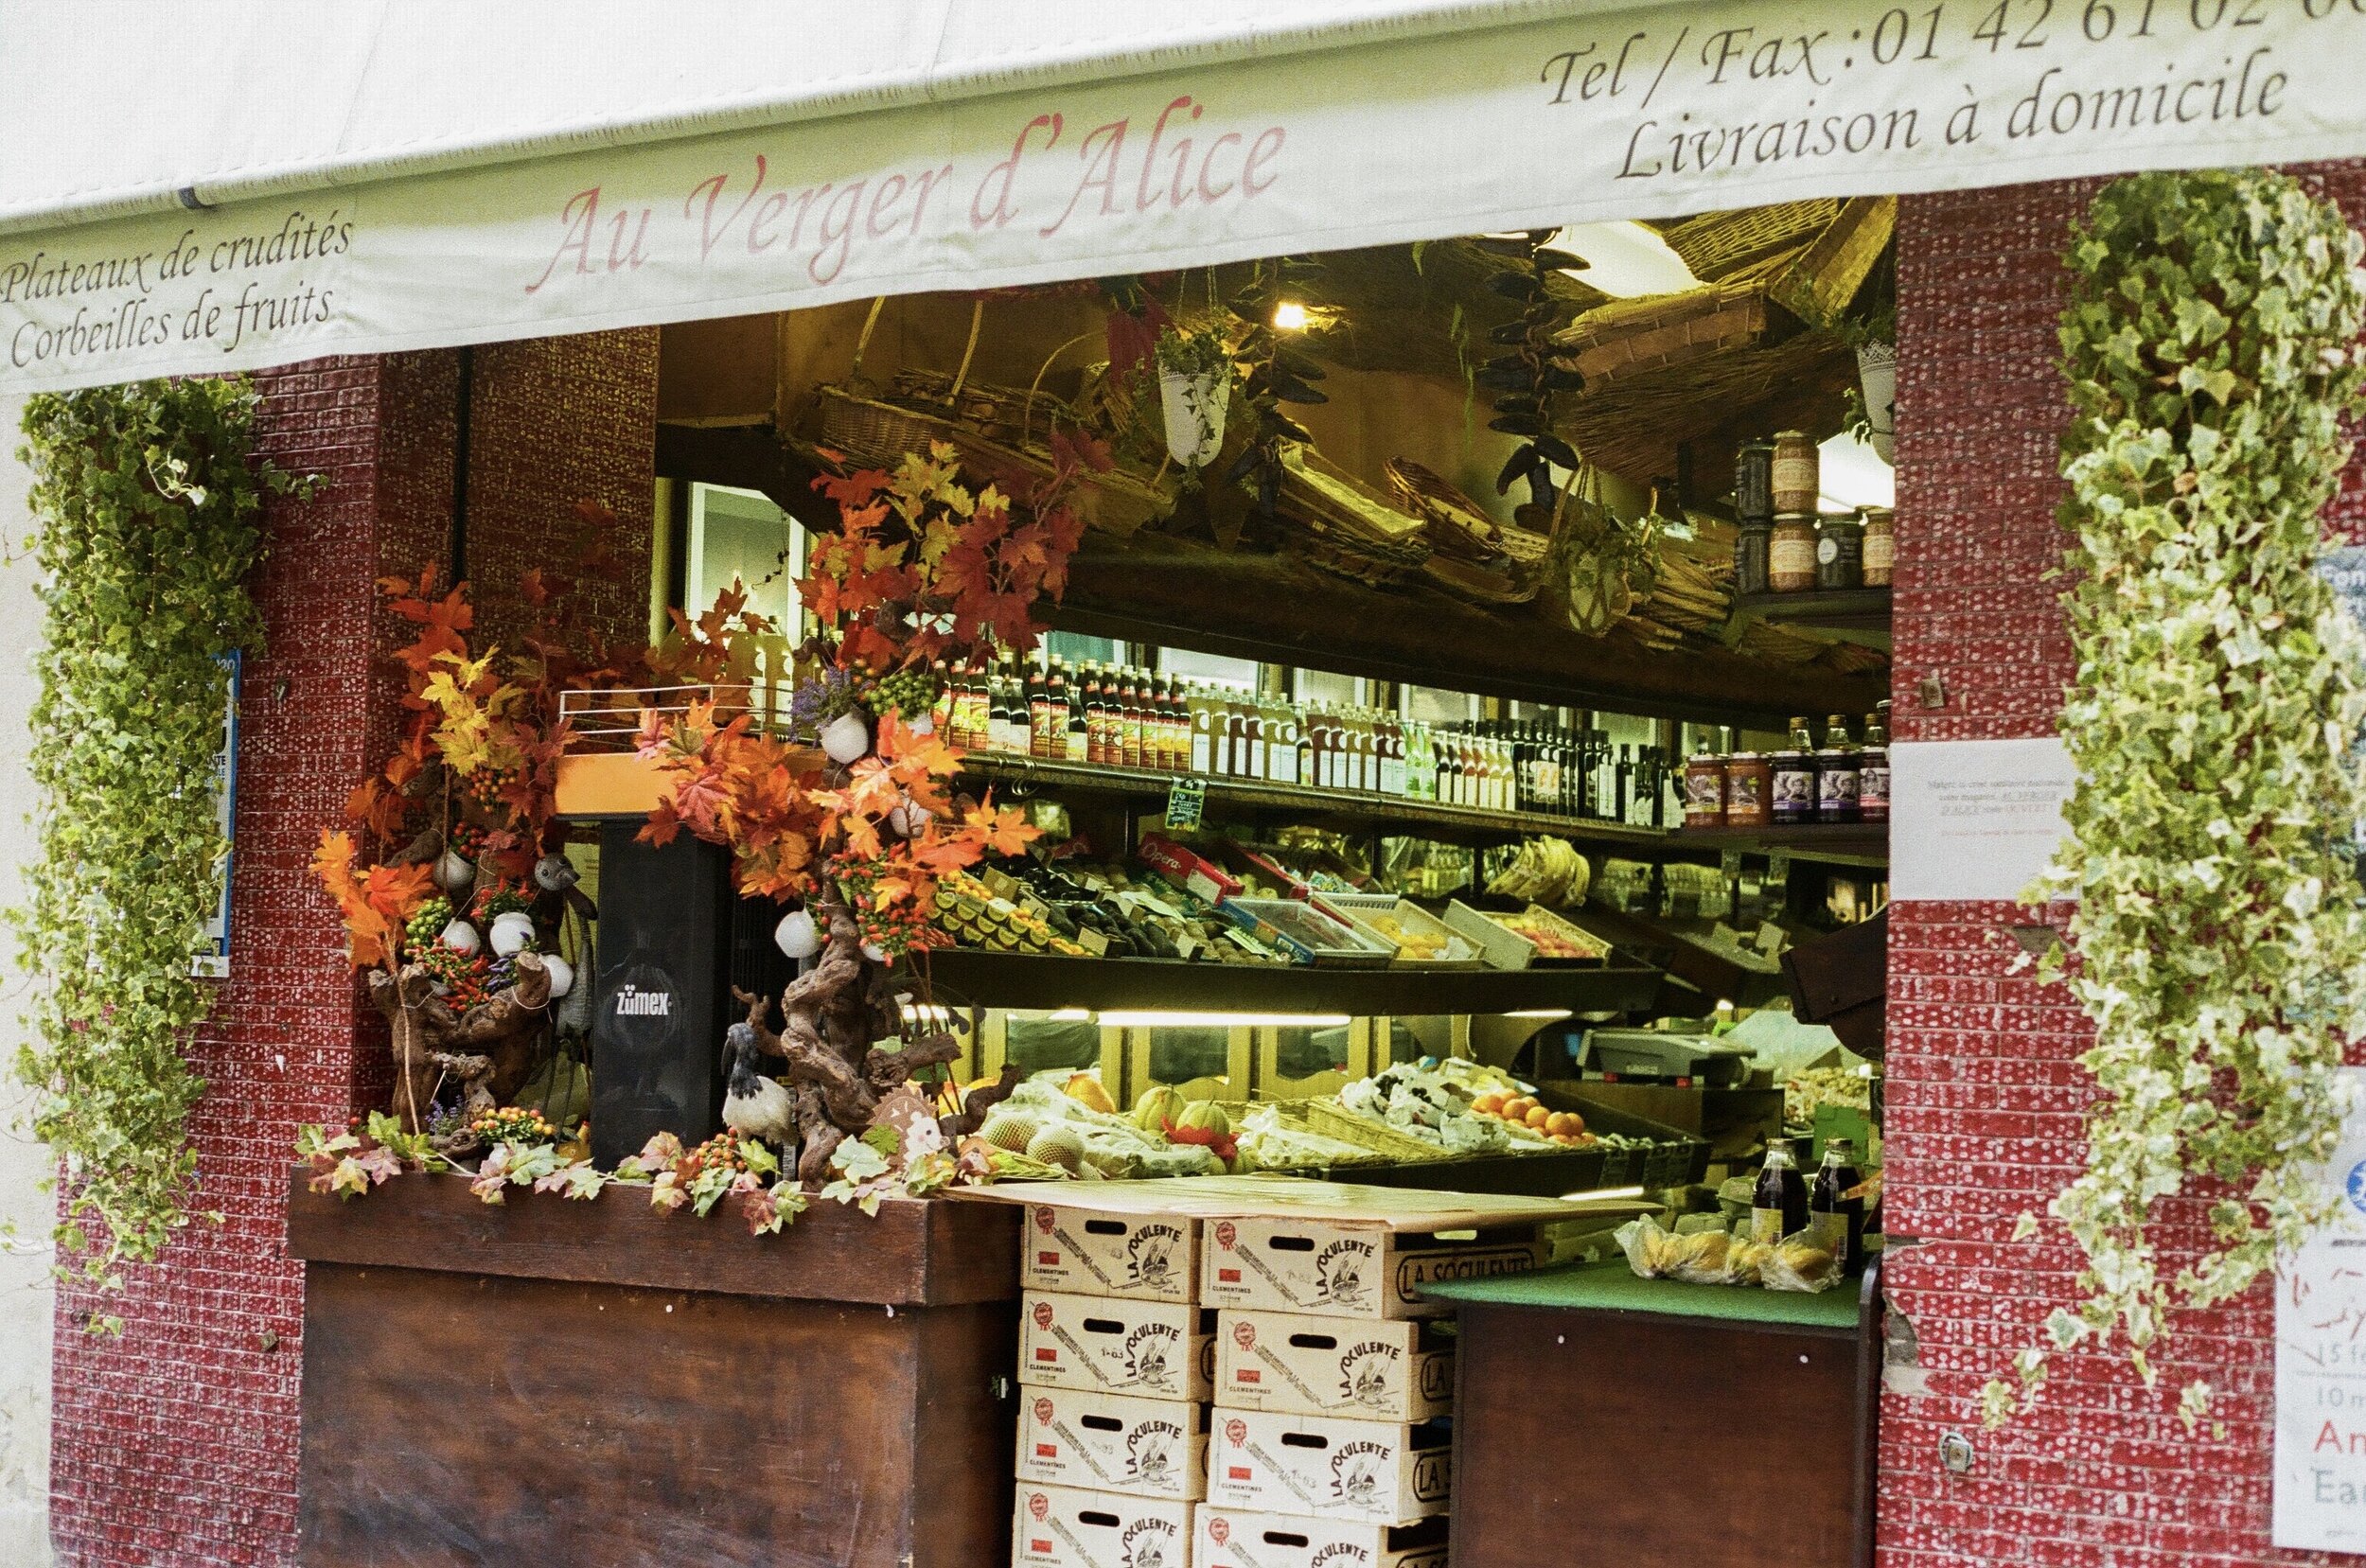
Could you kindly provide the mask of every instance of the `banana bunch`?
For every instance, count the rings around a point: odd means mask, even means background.
[[[1552,907],[1572,907],[1583,901],[1590,878],[1588,863],[1568,841],[1549,836],[1523,840],[1510,862],[1488,884],[1488,893]]]

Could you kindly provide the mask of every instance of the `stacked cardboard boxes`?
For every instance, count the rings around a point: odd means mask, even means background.
[[[1533,1236],[1451,1241],[1289,1215],[1208,1222],[1201,1299],[1219,1308],[1215,1404],[1206,1502],[1199,1511],[1193,1547],[1198,1568],[1300,1568],[1348,1562],[1377,1568],[1439,1568],[1444,1563],[1448,1494],[1454,1352],[1419,1288],[1430,1278],[1483,1266],[1478,1255],[1492,1248],[1497,1269],[1534,1267]]]
[[[1549,1201],[1414,1192],[1258,1177],[1114,1183],[980,1192],[1027,1205],[1014,1561],[1025,1568],[1442,1568],[1446,1561],[1454,1351],[1439,1313],[1420,1295],[1431,1281],[1526,1271],[1539,1265],[1538,1224],[1573,1212]]]
[[[1212,1314],[1197,1305],[1200,1221],[1161,1215],[1115,1216],[1033,1203],[1025,1224],[1014,1561],[1025,1568],[1189,1568],[1193,1505],[1204,1492],[1209,1399],[1213,1367]]]

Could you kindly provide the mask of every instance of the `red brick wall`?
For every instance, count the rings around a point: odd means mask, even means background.
[[[377,606],[373,579],[442,558],[449,532],[456,355],[446,352],[312,362],[264,375],[263,447],[284,467],[329,481],[316,500],[271,507],[268,555],[253,586],[267,623],[268,649],[247,662],[241,715],[231,978],[189,1055],[209,1087],[192,1118],[202,1183],[194,1207],[223,1211],[224,1224],[192,1224],[158,1267],[132,1271],[127,1291],[101,1303],[62,1289],[56,1345],[51,1526],[60,1562],[78,1568],[205,1568],[293,1562],[303,1270],[283,1257],[282,1187],[299,1123],[333,1120],[381,1097],[388,1078],[382,1025],[361,1006],[333,910],[307,869],[321,827],[338,822],[345,795],[394,733],[397,683],[383,655],[401,633]],[[477,569],[507,585],[535,559],[571,551],[572,502],[589,495],[617,509],[616,580],[599,598],[602,629],[627,636],[644,625],[657,337],[652,330],[539,341],[479,351],[470,468],[471,551]],[[121,1341],[91,1341],[79,1324],[94,1305],[126,1320]]]
[[[1880,1548],[1882,1568],[2011,1562],[2078,1568],[2196,1568],[2347,1560],[2269,1549],[2271,1307],[2264,1286],[2232,1308],[2181,1317],[2157,1389],[2147,1393],[2118,1354],[2057,1356],[2039,1408],[2002,1434],[1979,1432],[1976,1394],[2073,1292],[2076,1254],[2061,1238],[2012,1245],[2015,1217],[2042,1207],[2074,1172],[2092,1082],[2075,1064],[2090,1036],[2067,994],[2006,973],[2016,947],[2004,928],[2027,918],[2008,905],[1918,903],[1892,910],[1887,1079],[1887,1219],[1895,1245],[1888,1265],[1895,1360],[1881,1418]],[[2015,738],[2051,733],[2073,661],[2048,570],[2058,559],[2057,444],[2067,412],[2056,361],[2064,236],[2094,185],[2048,185],[1905,200],[1900,214],[1901,345],[1896,727],[1901,740]],[[2189,1436],[2170,1412],[2178,1387],[2198,1377],[2217,1387],[2225,1437]],[[2307,170],[2311,183],[2366,221],[2366,164]],[[2203,1241],[2203,1201],[2190,1197],[2165,1206],[2164,1240],[2188,1249]],[[2333,510],[2337,531],[2354,535],[2366,512],[2366,483],[2355,467]],[[1970,1436],[1978,1455],[1969,1475],[1949,1476],[1937,1452],[1947,1431]],[[1925,713],[1916,696],[1925,674],[1944,679],[1946,707]]]

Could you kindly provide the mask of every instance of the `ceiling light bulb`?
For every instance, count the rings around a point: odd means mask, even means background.
[[[1307,329],[1309,323],[1308,311],[1303,304],[1293,301],[1284,301],[1277,304],[1273,314],[1272,325],[1278,331],[1301,332]]]

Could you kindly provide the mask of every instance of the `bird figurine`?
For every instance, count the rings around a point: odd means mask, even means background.
[[[755,1061],[759,1048],[753,1025],[743,1022],[732,1024],[727,1031],[725,1047],[726,1094],[721,1116],[725,1125],[745,1137],[761,1140],[785,1155],[799,1141],[793,1095],[779,1080],[756,1071]]]

